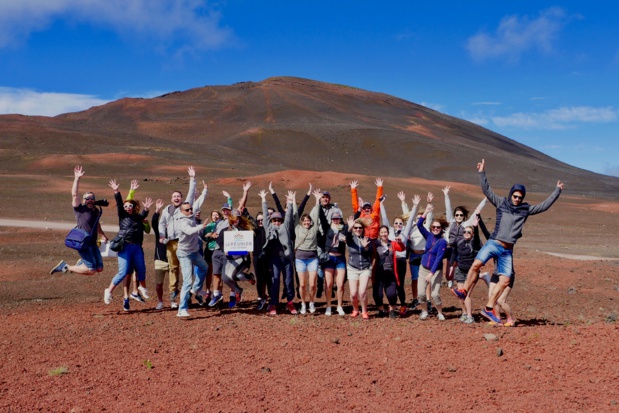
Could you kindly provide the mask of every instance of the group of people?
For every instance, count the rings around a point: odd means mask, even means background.
[[[452,210],[448,186],[444,190],[446,214],[435,215],[434,196],[428,192],[425,208],[420,206],[421,196],[412,197],[413,207],[410,211],[403,191],[397,194],[402,206],[402,214],[389,222],[384,203],[383,180],[376,179],[376,196],[372,203],[359,198],[357,181],[351,182],[351,214],[346,217],[338,205],[332,202],[330,192],[310,187],[298,205],[294,191],[288,191],[283,206],[271,183],[268,188],[276,207],[269,207],[266,190],[260,190],[261,208],[254,216],[246,207],[251,181],[244,182],[243,194],[235,208],[230,193],[223,191],[226,203],[203,218],[201,210],[209,189],[204,180],[202,193],[196,198],[195,168],[188,167],[189,189],[185,199],[180,191],[173,191],[169,206],[158,198],[149,226],[148,216],[154,200],[147,197],[140,203],[133,199],[139,186],[136,180],[132,181],[127,198],[123,199],[117,181],[108,182],[114,194],[119,222],[118,240],[123,244],[118,253],[118,272],[104,292],[104,303],[111,304],[116,287],[123,282],[123,310],[130,311],[130,300],[143,302],[151,297],[146,285],[146,263],[142,246],[145,232],[155,231],[154,269],[157,309],[164,309],[164,279],[168,276],[170,307],[178,309],[177,317],[189,317],[189,308],[192,298],[201,306],[218,307],[223,306],[223,283],[231,290],[226,307],[233,308],[243,299],[244,290],[239,282],[248,282],[257,287],[257,309],[275,316],[280,310],[280,283],[284,284],[282,299],[288,312],[292,314],[316,313],[316,299],[325,296],[325,315],[332,315],[332,301],[335,297],[337,314],[344,316],[344,283],[348,282],[352,311],[349,316],[369,319],[367,290],[371,282],[373,300],[380,317],[395,318],[406,314],[409,309],[421,306],[420,319],[425,321],[434,310],[439,321],[445,320],[440,292],[443,276],[457,283],[451,291],[461,300],[462,323],[473,324],[471,293],[480,277],[489,285],[488,301],[480,314],[492,323],[513,326],[515,321],[506,299],[514,283],[513,247],[522,234],[522,228],[528,216],[548,210],[560,195],[564,185],[559,181],[554,192],[541,204],[532,206],[524,202],[526,188],[515,184],[507,198],[496,195],[488,185],[483,159],[477,166],[484,198],[470,216],[467,207],[458,206]],[[74,267],[62,260],[50,272],[71,272],[89,275],[103,271],[103,261],[96,241],[109,242],[99,223],[101,211],[92,191],[85,193],[80,203],[78,195],[80,178],[85,174],[81,166],[75,166],[72,190],[72,204],[78,227],[93,234],[90,244],[79,251],[80,259]],[[233,237],[236,231],[249,231],[253,236],[253,251],[226,251],[226,236]],[[496,225],[491,235],[486,228],[480,214],[487,200],[496,207]],[[407,266],[410,270],[412,302],[407,306],[405,286]],[[494,259],[494,274],[481,273],[482,266]],[[479,230],[488,241],[482,246]],[[315,204],[307,206],[313,195]],[[508,319],[502,322],[501,311]],[[387,297],[387,308],[382,300]],[[295,303],[295,294],[301,303]]]

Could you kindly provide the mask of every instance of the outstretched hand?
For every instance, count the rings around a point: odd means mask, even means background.
[[[354,180],[356,181],[351,181],[350,186],[351,189],[354,189],[358,187],[358,181]]]
[[[397,197],[399,198],[401,202],[405,202],[405,193],[402,191],[401,191],[397,193]]]
[[[250,181],[246,181],[243,185],[243,190],[244,192],[248,192],[248,191],[251,187],[252,186],[252,182]]]
[[[378,187],[382,187],[383,185],[383,179],[379,178],[376,178],[375,183],[376,186]]]
[[[137,179],[133,179],[132,181],[131,179],[130,189],[132,190],[136,190],[140,187],[139,186]]]
[[[317,201],[319,201],[322,196],[322,194],[319,188],[318,188],[313,191],[313,194]]]
[[[266,194],[267,194],[265,190],[262,190],[258,193],[259,195],[262,199],[262,201],[265,201],[266,199]]]
[[[142,203],[142,204],[145,210],[149,210],[152,205],[153,205],[153,202],[152,198],[148,197],[147,198],[146,197]]]
[[[164,203],[165,202],[161,199],[157,199],[155,204],[156,208],[156,212],[157,212],[163,207]]]
[[[352,216],[349,216],[347,221],[348,223],[348,227],[351,232],[352,230],[352,229],[354,222],[354,216],[350,215]]]
[[[189,166],[188,169],[188,174],[190,178],[195,178],[195,170],[193,166]]]
[[[119,186],[116,181],[117,180],[111,179],[113,180],[110,180],[108,185],[116,192],[118,192]]]
[[[445,196],[447,196],[450,190],[450,186],[446,186],[446,187],[442,189],[442,193],[443,192]]]
[[[485,168],[485,159],[481,159],[483,160],[477,164],[477,169],[479,173],[484,172]]]
[[[208,190],[208,186],[204,180],[202,181],[203,187],[203,188],[206,192]]]
[[[424,217],[428,215],[428,214],[434,210],[434,206],[430,203],[428,203],[425,209],[424,216]]]
[[[418,206],[421,200],[421,197],[419,195],[415,195],[412,199],[413,203],[414,206]]]
[[[557,182],[557,188],[560,188],[562,191],[564,187],[564,183],[562,183],[559,179]]]
[[[427,203],[430,204],[431,204],[434,198],[434,195],[430,192],[428,192],[427,199]]]
[[[309,189],[307,193],[307,196],[310,196],[312,194],[313,188],[312,184],[310,182],[309,185]]]
[[[365,236],[360,240],[363,248],[365,248],[369,245],[370,241],[370,239],[366,236]]]
[[[287,197],[289,203],[295,203],[296,201],[296,192],[294,191],[290,191],[289,189]]]
[[[227,191],[223,190],[222,189],[222,193],[227,199],[231,198],[230,194]]]
[[[275,191],[273,187],[272,182],[269,182],[269,186],[268,188],[270,193],[273,194],[275,193]]]
[[[74,167],[74,177],[77,178],[81,178],[85,173],[82,168],[82,166],[78,166],[80,165]]]

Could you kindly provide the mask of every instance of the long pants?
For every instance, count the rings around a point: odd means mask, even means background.
[[[169,288],[170,292],[179,292],[179,260],[177,256],[178,240],[169,240],[166,245],[166,253],[167,261],[169,265]]]
[[[226,256],[226,262],[224,270],[222,274],[222,281],[235,293],[241,293],[242,289],[240,287],[237,282],[237,276],[246,269],[249,268],[250,264],[248,257],[244,256]]]
[[[373,285],[373,298],[375,303],[378,307],[382,307],[383,303],[383,290],[386,295],[389,305],[395,306],[397,302],[397,283],[394,271],[386,271],[379,267],[376,271],[375,278]]]
[[[431,291],[431,297],[434,304],[436,306],[442,305],[440,293],[441,282],[442,280],[443,270],[439,269],[434,273],[430,279]],[[420,304],[425,304],[428,300],[426,293],[426,288],[428,284],[426,280],[427,275],[431,274],[430,270],[425,268],[426,267],[421,266],[419,270],[418,287],[418,299]]]
[[[406,300],[405,283],[406,277],[407,261],[405,257],[401,258],[396,258],[397,271],[399,278],[400,283],[397,287],[397,293],[401,306],[406,306]]]
[[[256,283],[257,293],[260,298],[266,298],[266,292],[270,291],[271,284],[272,282],[271,277],[268,257],[264,254],[259,258],[254,257],[254,268],[256,279]]]
[[[204,280],[208,271],[208,265],[204,259],[200,251],[194,251],[196,252],[187,253],[180,256],[179,257],[183,278],[183,280],[180,298],[179,310],[187,310],[189,302],[189,293],[193,288],[195,292],[204,282]],[[195,282],[192,276],[194,272],[193,269],[194,265],[197,268]]]
[[[144,281],[146,277],[146,268],[144,258],[144,253],[141,245],[129,243],[125,243],[123,250],[118,253],[118,272],[113,278],[112,282],[115,286],[121,283],[127,275],[136,270],[138,281]]]
[[[283,274],[287,301],[291,302],[294,298],[294,285],[293,262],[282,257],[270,255],[269,260],[272,271],[272,282],[270,294],[270,305],[279,305],[279,297],[280,281]]]

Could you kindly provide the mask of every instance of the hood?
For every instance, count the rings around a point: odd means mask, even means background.
[[[518,184],[514,184],[510,190],[508,198],[510,204],[512,204],[512,194],[517,191],[521,192],[523,196],[522,204],[523,202],[524,204],[524,199],[526,196],[526,189],[524,185]]]

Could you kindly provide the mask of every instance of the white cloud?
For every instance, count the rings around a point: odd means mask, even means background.
[[[579,123],[608,123],[617,121],[619,118],[619,111],[611,107],[599,108],[583,106],[565,107],[546,111],[541,113],[515,113],[508,116],[498,117],[492,117],[493,123],[500,127],[511,127],[527,129],[565,129]]]
[[[0,114],[15,114],[49,116],[54,116],[59,114],[84,110],[94,106],[98,106],[109,102],[90,95],[73,94],[65,93],[39,92],[28,89],[23,89],[0,87]]]
[[[213,8],[208,6],[206,0],[177,0],[173,1],[161,0],[2,0],[0,4],[0,47],[14,46],[24,41],[33,32],[45,30],[57,19],[63,19],[80,24],[90,24],[117,32],[129,39],[137,37],[156,41],[155,47],[164,49],[173,48],[178,52],[192,52],[220,47],[233,38],[231,30],[220,26],[220,14]]]
[[[483,60],[495,58],[506,58],[510,61],[517,61],[523,53],[532,49],[536,49],[543,53],[550,53],[553,48],[553,43],[566,20],[566,14],[564,10],[558,7],[554,7],[541,12],[537,18],[531,19],[527,16],[512,15],[503,18],[494,34],[481,32],[469,38],[466,47],[472,57],[476,60]]]

